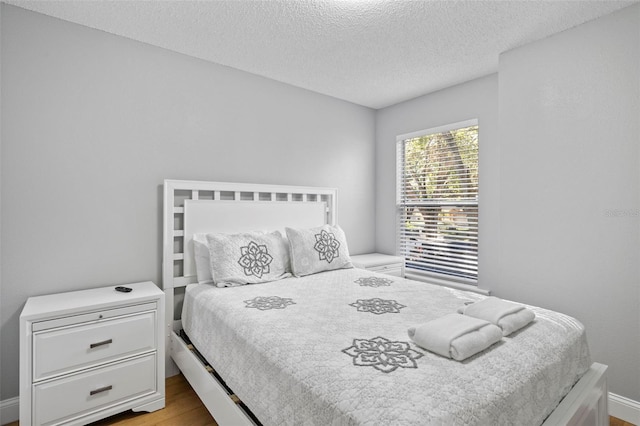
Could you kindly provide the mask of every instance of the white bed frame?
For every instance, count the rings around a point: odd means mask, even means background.
[[[212,370],[178,334],[181,328],[180,316],[182,301],[183,287],[196,281],[192,242],[193,233],[222,232],[236,232],[269,229],[282,229],[286,226],[295,227],[310,227],[325,224],[336,224],[337,202],[337,190],[330,188],[322,188],[258,184],[164,180],[163,285],[167,305],[166,334],[166,377],[182,372],[218,424],[235,426],[256,424],[237,397],[226,387]],[[609,424],[607,401],[608,397],[605,365],[594,363],[589,370],[565,397],[542,426],[570,425],[581,426],[604,426]]]

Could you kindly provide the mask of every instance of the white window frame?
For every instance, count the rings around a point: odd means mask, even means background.
[[[478,119],[471,119],[397,136],[396,141],[396,215],[397,226],[396,228],[397,244],[397,255],[402,256],[405,260],[405,270],[408,277],[413,278],[427,280],[446,285],[450,285],[457,287],[456,283],[462,284],[466,287],[478,285],[477,275],[473,278],[462,277],[440,272],[421,270],[411,267],[408,261],[407,244],[405,235],[402,228],[403,224],[402,218],[404,209],[408,205],[415,204],[402,200],[403,194],[404,152],[404,141],[421,137],[427,135],[435,134],[478,125]],[[458,206],[462,205],[467,206],[475,206],[479,209],[479,199],[476,195],[475,200],[466,199],[443,203],[446,205]],[[435,201],[429,201],[428,204],[435,206],[439,203]],[[476,252],[476,266],[477,264],[477,250]]]

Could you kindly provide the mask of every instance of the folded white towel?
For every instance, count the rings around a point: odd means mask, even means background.
[[[502,339],[501,329],[487,321],[471,317],[452,313],[417,326],[408,328],[408,335],[416,344],[430,351],[454,360],[461,361],[484,350]]]
[[[521,305],[503,300],[492,296],[480,301],[465,306],[458,309],[458,313],[485,320],[501,328],[504,337],[525,326],[535,319],[535,313],[529,309]]]

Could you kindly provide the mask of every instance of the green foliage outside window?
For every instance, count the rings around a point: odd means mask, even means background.
[[[467,127],[446,132],[427,135],[405,141],[405,193],[408,201],[413,200],[418,201],[452,199],[476,199],[478,184],[478,126]]]

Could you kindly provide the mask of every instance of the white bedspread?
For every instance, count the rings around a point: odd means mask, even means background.
[[[301,278],[291,278],[271,283],[219,289],[207,284],[187,286],[182,317],[183,326],[193,343],[264,425],[539,425],[591,364],[583,326],[570,316],[530,306],[536,315],[534,322],[484,351],[462,362],[451,360],[429,352],[413,344],[407,336],[407,328],[456,311],[465,302],[481,300],[483,296],[356,269],[327,272]]]

